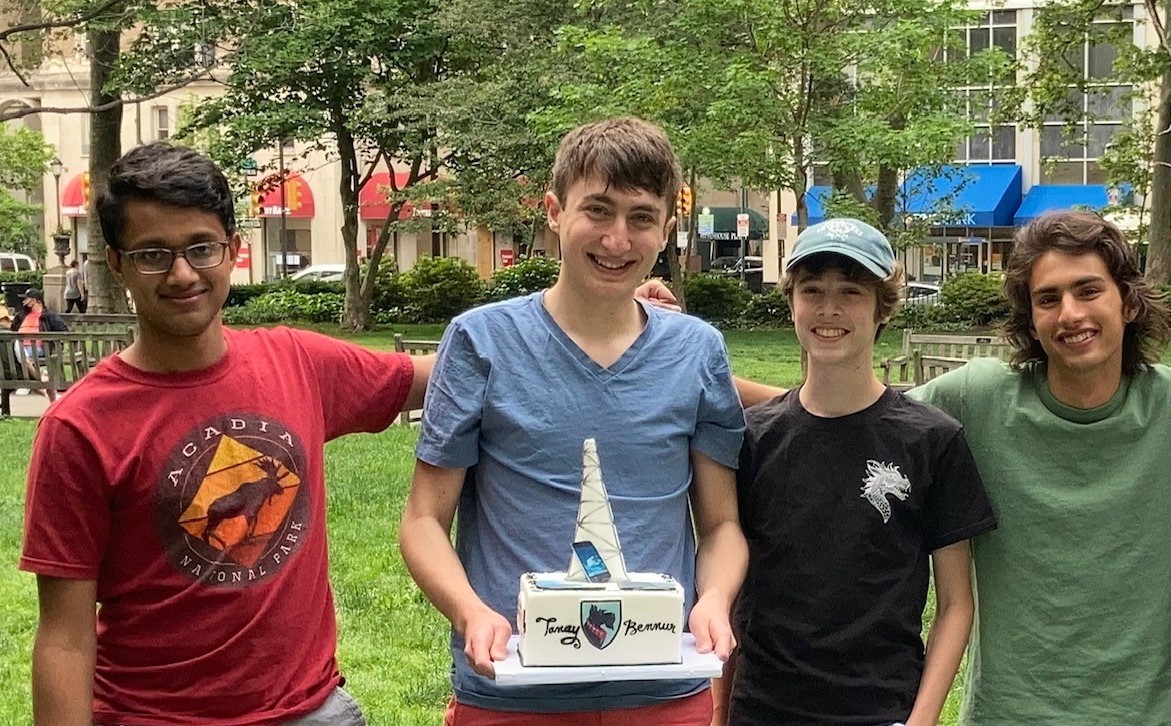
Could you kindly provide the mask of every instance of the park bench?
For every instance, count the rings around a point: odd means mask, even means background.
[[[911,329],[904,329],[901,354],[881,362],[882,378],[885,384],[895,389],[904,390],[923,384],[944,373],[960,367],[973,357],[994,357],[1008,360],[1013,348],[1005,338],[995,335],[963,335],[919,333]]]
[[[28,389],[32,391],[64,391],[95,367],[102,359],[127,347],[133,342],[134,336],[130,329],[120,331],[94,332],[75,331],[63,332],[0,332],[0,416],[11,416],[11,394],[18,389]]]
[[[135,314],[118,314],[73,313],[60,315],[71,332],[119,332],[130,331],[133,335],[137,330],[137,318]]]
[[[396,352],[412,355],[428,355],[436,353],[439,347],[439,341],[433,340],[416,340],[404,339],[401,334],[394,334],[394,348]],[[421,422],[422,414],[422,409],[405,410],[400,414],[399,423],[405,425]]]

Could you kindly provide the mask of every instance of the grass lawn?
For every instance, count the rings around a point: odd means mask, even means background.
[[[332,570],[340,627],[339,658],[352,690],[361,702],[372,726],[435,726],[441,722],[442,709],[449,693],[447,623],[426,601],[408,576],[396,546],[398,522],[410,481],[417,430],[395,426],[380,434],[351,436],[331,443],[326,450]],[[10,564],[0,570],[0,726],[24,724],[31,722],[28,685],[29,655],[36,616],[34,577],[16,570],[22,526],[24,483],[35,422],[23,420],[0,420],[0,560]],[[792,330],[755,332],[730,331],[725,335],[737,375],[786,387],[799,381],[799,350]],[[377,349],[392,350],[394,331],[411,338],[437,339],[443,326],[413,326],[350,336],[328,326],[320,330]],[[878,360],[897,351],[901,332],[888,330],[879,345]],[[945,711],[943,724],[955,724],[958,700],[958,687]]]

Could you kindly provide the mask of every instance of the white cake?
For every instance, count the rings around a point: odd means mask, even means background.
[[[583,441],[583,464],[579,510],[575,530],[567,572],[527,573],[521,576],[518,600],[517,626],[519,633],[518,651],[523,667],[649,665],[682,663],[684,588],[669,575],[627,572],[594,439]]]
[[[683,589],[672,577],[660,574],[628,573],[625,580],[598,583],[569,580],[563,573],[529,573],[522,576],[518,603],[519,655],[524,666],[595,666],[668,664],[681,662],[681,636],[683,629]]]

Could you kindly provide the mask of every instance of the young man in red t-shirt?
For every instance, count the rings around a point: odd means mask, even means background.
[[[96,199],[110,266],[135,300],[139,331],[133,346],[103,362],[44,415],[30,463],[22,569],[36,573],[41,612],[32,656],[33,706],[35,724],[364,724],[358,706],[339,688],[334,607],[327,574],[323,449],[325,441],[347,433],[381,431],[406,406],[419,407],[431,361],[375,352],[308,332],[287,329],[228,331],[220,317],[240,240],[233,217],[234,200],[226,179],[208,159],[181,147],[153,143],[127,153],[111,170],[109,185]]]

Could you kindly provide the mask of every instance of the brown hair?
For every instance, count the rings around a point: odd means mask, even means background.
[[[664,131],[659,127],[637,118],[621,117],[579,126],[565,135],[558,148],[552,171],[552,190],[563,206],[569,189],[578,180],[592,176],[606,180],[608,184],[625,191],[645,190],[667,200],[668,220],[674,211],[676,198],[682,185],[682,171],[680,163]]]
[[[1131,247],[1118,227],[1092,212],[1062,211],[1043,214],[1019,230],[1006,269],[1003,289],[1010,306],[1010,314],[1004,326],[1004,333],[1015,349],[1011,362],[1016,369],[1030,361],[1046,362],[1047,354],[1032,333],[1033,326],[1030,281],[1034,265],[1041,256],[1051,250],[1071,255],[1097,254],[1104,262],[1120,292],[1124,311],[1134,311],[1135,319],[1124,326],[1122,372],[1133,374],[1158,361],[1171,334],[1164,293],[1144,280]]]
[[[875,321],[887,320],[895,313],[902,299],[902,289],[904,282],[904,270],[901,262],[896,262],[894,270],[887,278],[880,278],[857,262],[844,255],[828,252],[812,255],[800,261],[785,273],[782,285],[782,291],[789,300],[791,307],[794,288],[799,280],[820,275],[828,270],[839,270],[847,280],[873,290],[876,297]],[[880,323],[875,334],[875,342],[879,339],[888,323]]]

